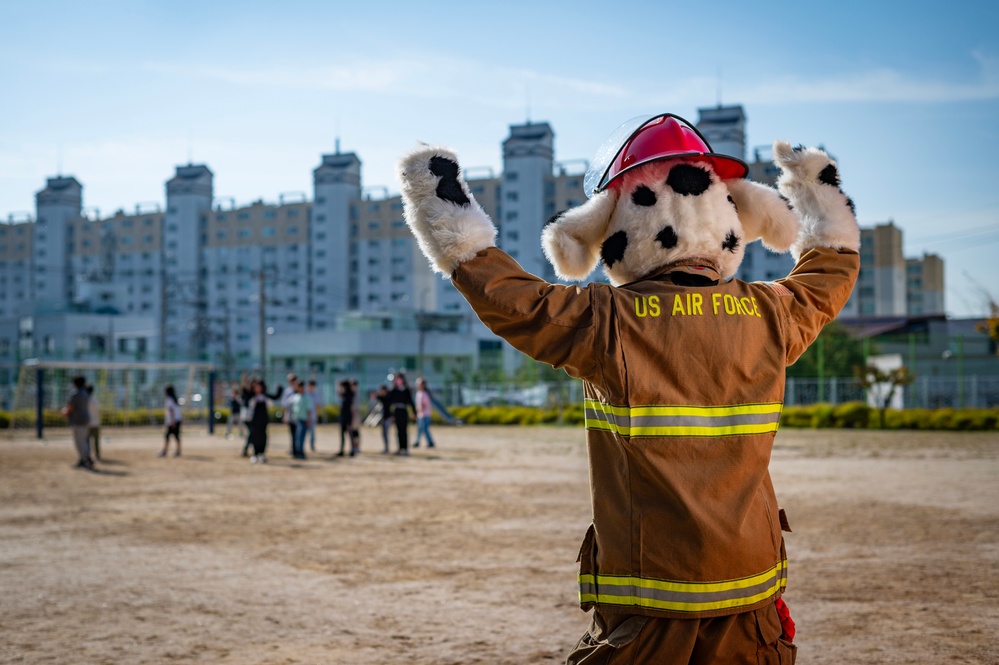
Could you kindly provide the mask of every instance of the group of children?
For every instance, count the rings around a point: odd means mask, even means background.
[[[319,419],[320,404],[316,381],[304,381],[290,373],[287,387],[268,394],[266,383],[261,379],[243,379],[241,386],[232,390],[225,437],[231,439],[234,433],[246,437],[242,452],[254,464],[267,462],[266,452],[268,441],[267,427],[270,421],[269,408],[272,403],[280,403],[284,413],[284,421],[289,427],[292,458],[304,460],[306,439],[311,452],[315,452],[315,432]],[[408,425],[410,409],[416,417],[417,437],[413,445],[417,448],[425,435],[429,449],[436,446],[430,431],[432,400],[425,379],[418,379],[415,399],[402,373],[392,376],[392,389],[383,384],[372,396],[379,403],[384,455],[389,453],[389,433],[394,424],[398,444],[396,455],[409,455]],[[74,441],[79,457],[77,468],[93,469],[95,460],[100,460],[100,407],[92,385],[87,385],[83,376],[73,378],[74,391],[63,411],[73,429]],[[340,399],[340,449],[337,456],[355,456],[360,453],[360,412],[357,404],[359,392],[357,380],[345,379],[338,382],[337,393]],[[182,455],[181,439],[182,411],[175,387],[169,384],[164,390],[164,408],[165,430],[163,447],[156,456],[168,457],[170,438],[175,440],[174,458]],[[345,450],[348,440],[350,444],[349,452]]]
[[[315,431],[321,406],[316,381],[303,381],[293,374],[288,374],[288,387],[279,388],[271,395],[262,379],[244,380],[239,388],[233,389],[229,403],[230,411],[225,432],[226,438],[232,438],[234,430],[241,438],[246,425],[247,436],[242,455],[249,456],[252,463],[266,463],[268,407],[271,402],[280,403],[284,413],[284,421],[289,427],[291,454],[294,459],[306,459],[305,446],[307,439],[311,453],[315,451]],[[422,438],[426,436],[428,448],[436,446],[430,432],[432,401],[424,378],[418,379],[415,400],[404,377],[402,373],[392,376],[393,384],[391,390],[383,384],[373,396],[380,405],[383,443],[383,454],[389,454],[389,431],[394,424],[397,432],[398,447],[396,454],[409,455],[408,432],[409,410],[415,414],[418,428],[414,447],[418,447]],[[343,379],[337,383],[337,392],[340,402],[340,448],[337,456],[356,456],[361,450],[360,425],[362,420],[358,405],[359,387],[355,379]],[[168,418],[167,439],[170,434]]]

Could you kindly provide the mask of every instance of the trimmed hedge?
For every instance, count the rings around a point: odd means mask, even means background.
[[[999,408],[986,409],[951,409],[929,410],[924,409],[890,410],[886,411],[884,429],[905,429],[987,431],[999,429]],[[828,428],[875,429],[879,427],[879,411],[863,402],[849,402],[837,405],[825,404],[786,407],[781,414],[781,426],[795,428]],[[468,406],[451,408],[451,413],[465,423],[479,425],[518,425],[557,424],[558,410],[527,407],[503,406]],[[562,410],[562,424],[577,425],[584,423],[583,405],[571,405]]]
[[[965,431],[991,431],[999,429],[999,408],[981,409],[963,409],[943,408],[938,410],[924,409],[911,409],[899,410],[889,409],[885,412],[883,429],[942,430]],[[878,410],[862,402],[851,402],[839,405],[819,404],[807,406],[787,407],[781,415],[781,426],[803,428],[880,428]]]
[[[983,409],[962,409],[944,408],[936,410],[923,409],[889,410],[885,412],[884,429],[976,431],[993,431],[999,429],[999,408]],[[780,423],[782,427],[799,428],[879,428],[879,411],[863,402],[850,402],[838,405],[824,404],[785,407],[781,415]],[[450,408],[451,414],[466,424],[483,425],[520,425],[559,424],[558,409],[515,406],[465,406]],[[102,423],[108,426],[146,426],[163,424],[164,416],[162,409],[136,409],[129,411],[102,411]],[[564,407],[560,424],[567,425],[580,425],[585,422],[583,405],[575,404]],[[57,410],[44,410],[44,427],[61,427],[66,425],[65,417]],[[339,419],[339,406],[325,405],[322,410],[322,421],[335,424]],[[16,417],[18,423],[34,423],[35,414],[34,410],[17,410]],[[190,421],[204,421],[206,414],[204,410],[189,410],[184,413]],[[0,410],[0,429],[9,428],[11,414]],[[216,423],[225,423],[229,414],[229,409],[216,409]],[[280,422],[283,415],[281,409],[271,408],[270,412],[271,422]]]

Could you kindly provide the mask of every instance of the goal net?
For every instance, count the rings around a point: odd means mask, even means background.
[[[110,363],[65,362],[28,360],[21,365],[15,390],[9,406],[9,433],[35,429],[40,435],[44,428],[66,426],[66,419],[61,413],[74,389],[73,378],[82,375],[97,401],[102,426],[119,427],[145,427],[164,424],[165,386],[173,385],[186,422],[207,421],[210,389],[219,389],[212,385],[212,365],[205,363],[174,363],[166,362]],[[214,405],[219,406],[217,393]]]

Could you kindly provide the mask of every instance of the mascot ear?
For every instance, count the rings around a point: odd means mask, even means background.
[[[617,202],[617,188],[609,188],[595,195],[582,205],[558,214],[548,222],[542,232],[542,245],[545,254],[554,267],[557,275],[564,280],[581,280],[591,273],[599,261],[601,245]]]
[[[745,242],[761,239],[764,246],[773,251],[780,253],[787,252],[798,236],[801,228],[800,219],[788,200],[773,188],[743,179],[734,179],[724,181],[737,207],[739,220],[746,234]]]

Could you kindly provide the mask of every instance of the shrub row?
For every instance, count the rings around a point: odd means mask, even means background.
[[[781,425],[785,427],[814,428],[881,428],[885,429],[987,431],[999,429],[999,408],[983,409],[956,409],[952,408],[889,410],[885,412],[883,426],[878,410],[862,402],[850,402],[838,405],[820,404],[785,408],[781,416]]]
[[[946,408],[936,410],[918,409],[888,410],[885,415],[884,429],[965,430],[999,430],[999,408],[985,409],[956,409]],[[838,405],[824,404],[785,408],[781,416],[781,426],[805,428],[881,428],[878,410],[862,402],[850,402]],[[470,406],[451,408],[452,414],[467,424],[488,425],[530,425],[559,423],[557,409],[508,406]],[[572,405],[562,410],[562,424],[577,425],[585,422],[582,405]]]
[[[987,431],[999,429],[999,408],[983,409],[962,409],[945,408],[936,410],[926,409],[889,410],[885,414],[884,429]],[[584,411],[582,405],[571,405],[562,409],[560,422],[558,409],[515,406],[476,406],[454,407],[450,409],[453,416],[468,424],[483,425],[525,425],[554,424],[579,425],[584,422]],[[826,404],[786,407],[781,414],[781,426],[796,428],[881,428],[879,411],[862,402],[850,402],[838,405]],[[163,409],[136,409],[128,411],[102,411],[102,423],[109,426],[146,426],[164,423]],[[66,426],[66,420],[58,410],[44,410],[44,424],[45,428]],[[338,423],[339,406],[325,405],[322,410],[321,420],[328,423]],[[25,409],[14,413],[18,425],[27,426],[34,423],[35,411]],[[204,421],[206,411],[188,410],[184,414],[190,421]],[[0,429],[9,428],[11,413],[0,411]],[[215,414],[217,423],[225,423],[229,414],[228,409],[218,409]],[[279,408],[270,410],[271,422],[280,422],[283,414]]]
[[[120,410],[102,409],[101,414],[102,426],[141,426],[162,425],[165,421],[164,409],[160,408],[150,409],[139,408],[130,410]],[[43,424],[45,428],[67,426],[67,420],[60,410],[47,409],[43,411]],[[13,415],[19,427],[34,426],[36,415],[35,409],[18,409]],[[327,405],[321,409],[320,420],[328,423],[338,422],[340,407]],[[205,409],[184,409],[184,419],[193,422],[204,422],[207,414]],[[215,410],[215,423],[224,424],[228,419],[230,411],[226,407]],[[12,413],[0,410],[0,429],[10,428]],[[281,422],[283,415],[282,408],[269,408],[270,422]]]

